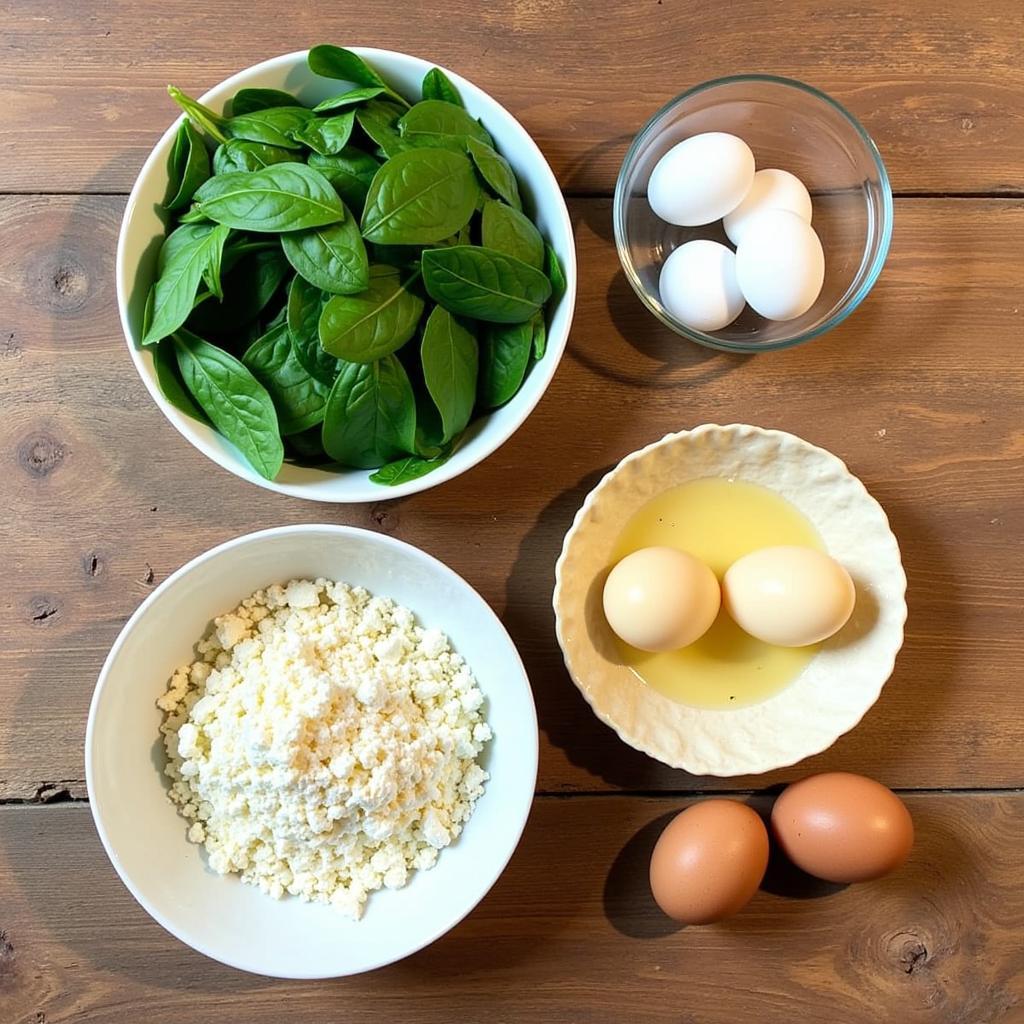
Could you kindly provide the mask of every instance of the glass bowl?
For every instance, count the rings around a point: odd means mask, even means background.
[[[613,208],[614,230],[619,257],[629,282],[650,311],[671,330],[702,345],[726,351],[756,352],[790,347],[815,338],[842,322],[863,301],[878,277],[887,255],[892,232],[893,206],[888,176],[876,145],[856,119],[826,94],[797,81],[768,75],[742,75],[713,80],[690,89],[663,107],[634,138],[617,179]],[[676,144],[693,135],[713,131],[736,134],[752,148],[758,168],[780,168],[795,174],[807,186],[813,201],[813,223],[825,252],[825,277],[821,294],[809,311],[792,321],[769,321],[747,306],[736,321],[718,332],[706,333],[683,325],[660,303],[658,282],[661,265],[675,248],[695,238],[708,238],[728,244],[721,222],[699,227],[679,227],[660,220],[649,207],[646,194],[649,177],[661,157]]]

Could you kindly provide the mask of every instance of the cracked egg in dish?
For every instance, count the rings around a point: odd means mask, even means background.
[[[906,583],[897,543],[883,510],[837,457],[790,434],[746,425],[706,425],[668,437],[626,457],[587,497],[566,537],[557,566],[554,602],[558,638],[569,673],[597,715],[627,743],[669,765],[697,774],[731,776],[763,772],[788,765],[825,749],[856,724],[879,696],[903,640]],[[840,629],[827,639],[785,647],[759,638],[747,617],[737,614],[737,600],[725,600],[708,629],[684,647],[654,650],[633,647],[612,630],[605,613],[606,583],[613,568],[630,555],[654,548],[678,548],[707,565],[721,583],[732,565],[769,566],[788,553],[809,563],[835,561],[853,579],[854,609]],[[847,598],[811,588],[805,596],[809,615]]]

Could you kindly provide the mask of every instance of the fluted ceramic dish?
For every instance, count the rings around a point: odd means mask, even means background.
[[[760,773],[793,764],[823,750],[856,725],[876,700],[890,675],[903,640],[906,582],[897,542],[882,508],[838,457],[789,433],[736,424],[727,426],[707,425],[671,435],[628,456],[590,492],[567,535],[557,564],[554,597],[557,636],[570,674],[598,717],[617,732],[626,743],[668,765],[694,774],[724,777]],[[668,488],[700,478],[733,478],[765,486],[786,498],[816,527],[828,552],[848,569],[857,587],[857,606],[848,624],[824,645],[790,686],[759,704],[733,709],[716,710],[693,707],[671,700],[647,685],[622,661],[602,611],[600,583],[619,532],[635,511]]]

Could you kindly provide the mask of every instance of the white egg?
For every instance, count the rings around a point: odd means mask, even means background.
[[[805,646],[823,640],[837,632],[849,619],[855,605],[855,587],[846,569],[837,561],[816,549],[793,546],[776,546],[757,550],[741,558],[728,569],[722,583],[723,604],[727,612],[744,631],[766,643],[787,647]]]
[[[747,303],[763,316],[771,320],[786,321],[800,316],[812,307],[821,291],[824,279],[824,253],[819,239],[813,228],[798,215],[787,210],[766,210],[754,217],[746,228],[736,254],[736,272],[738,283]]]
[[[750,223],[757,214],[770,209],[782,209],[791,211],[809,224],[812,219],[812,203],[808,190],[796,176],[784,170],[770,168],[759,170],[755,173],[750,190],[738,206],[724,217],[724,229],[733,245],[739,245]]]
[[[755,171],[754,156],[745,142],[734,135],[718,132],[709,132],[690,137],[669,150],[656,165],[648,183],[648,201],[656,215],[669,223],[682,226],[697,226],[711,223],[725,216],[741,202],[751,187]]]
[[[735,254],[723,244],[708,240],[692,240],[674,250],[663,265],[659,279],[659,290],[661,302],[671,314],[688,327],[705,332],[720,330],[738,317],[744,306],[744,299],[737,280]]]
[[[721,594],[717,578],[706,564],[684,551],[667,547],[650,547],[633,552],[622,559],[609,574],[603,590],[603,606],[606,618],[613,631],[628,644],[646,651],[671,650],[687,646],[705,633],[714,621],[720,608]]]

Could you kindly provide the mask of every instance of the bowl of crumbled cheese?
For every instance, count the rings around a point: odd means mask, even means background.
[[[139,608],[119,635],[100,674],[90,711],[86,742],[86,770],[92,812],[102,843],[125,885],[157,922],[196,950],[233,967],[265,975],[296,978],[336,977],[367,971],[407,956],[443,935],[474,908],[498,878],[518,843],[532,803],[537,767],[537,722],[530,686],[515,646],[488,604],[457,574],[424,552],[391,537],[345,526],[292,526],[243,536],[203,554],[169,577]]]

